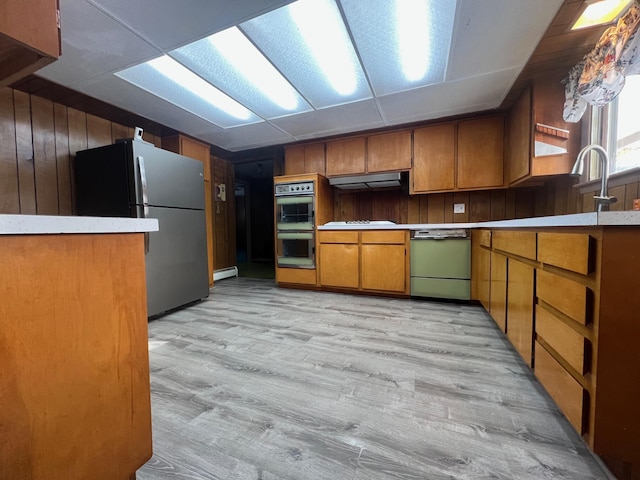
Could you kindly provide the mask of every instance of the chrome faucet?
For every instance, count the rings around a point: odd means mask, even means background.
[[[591,144],[584,147],[579,153],[570,175],[575,176],[581,176],[583,172],[584,159],[589,152],[593,150],[597,152],[601,168],[601,186],[600,195],[594,196],[594,198],[597,204],[597,211],[609,211],[609,205],[617,202],[617,198],[614,196],[608,196],[608,190],[609,162],[609,157],[605,149],[599,145],[595,144]]]

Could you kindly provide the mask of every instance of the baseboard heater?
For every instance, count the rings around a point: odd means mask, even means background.
[[[213,276],[214,282],[227,278],[234,277],[238,277],[238,270],[237,266],[228,267],[223,269],[215,270]]]

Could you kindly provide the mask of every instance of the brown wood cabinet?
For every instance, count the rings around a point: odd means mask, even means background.
[[[61,55],[61,46],[59,24],[59,11],[58,0],[3,0],[0,4],[0,88],[8,85],[30,74],[56,60]]]
[[[361,231],[361,289],[366,290],[392,292],[402,294],[408,291],[410,287],[409,268],[408,261],[407,236],[408,232],[402,231]]]
[[[507,330],[507,336],[513,345],[520,354],[528,366],[532,366],[533,350],[534,310],[534,268],[513,258],[508,259],[507,303],[506,308]]]
[[[376,135],[372,135],[367,138],[367,173],[373,173],[391,171],[401,171],[411,169],[412,147],[412,134],[411,130],[402,130]]]
[[[355,289],[359,288],[359,236],[357,232],[328,231],[330,232],[319,232],[320,242],[320,284],[325,286],[332,287]]]
[[[491,265],[490,238],[491,232],[488,230],[472,230],[471,278],[472,276],[471,287],[471,298],[476,299],[482,304],[488,312],[490,309],[490,293],[491,271]]]
[[[396,295],[409,295],[410,287],[408,243],[408,231],[400,230],[377,231],[365,230],[339,231],[323,230],[318,232],[320,247],[320,287],[323,288]]]
[[[562,108],[565,98],[564,86],[561,82],[562,78],[554,75],[536,79],[521,95],[514,104],[508,116],[507,141],[507,172],[509,185],[522,184],[538,184],[553,176],[569,173],[580,148],[580,123],[566,123],[562,117]],[[553,153],[553,148],[563,149],[566,153]]]
[[[492,251],[490,254],[490,261],[491,269],[489,312],[500,329],[505,333],[507,328],[506,308],[507,294],[507,257],[499,253]]]
[[[162,138],[162,148],[203,162],[205,201],[206,231],[207,233],[207,248],[208,270],[209,285],[213,287],[213,275],[215,267],[213,219],[214,212],[213,205],[213,199],[215,186],[212,181],[212,173],[210,151],[209,145],[180,134],[173,136]]]
[[[332,176],[363,174],[366,172],[366,137],[356,137],[330,141],[326,142],[326,176]]]
[[[479,190],[503,188],[505,183],[504,178],[504,115],[490,116],[422,127],[414,130],[413,152],[413,164],[410,173],[410,194],[469,190]]]
[[[0,297],[0,406],[0,479],[63,480],[73,479],[128,480],[152,455],[152,446],[144,244],[143,233],[121,234],[13,235],[0,236]]]
[[[325,175],[325,143],[309,143],[311,144],[292,145],[285,148],[285,175],[312,174],[316,173],[321,175]]]
[[[574,427],[619,479],[640,479],[640,417],[637,412],[637,400],[640,396],[640,349],[636,346],[640,333],[640,296],[632,294],[640,268],[640,256],[637,251],[640,228],[606,226],[508,230],[496,229],[491,232],[491,246],[481,245],[484,236],[474,233],[472,251],[474,256],[491,254],[491,270],[490,315],[502,326],[505,311],[507,336],[526,361],[532,364],[535,375]],[[473,298],[480,301],[484,272],[478,258],[471,258],[475,268],[472,273]]]
[[[460,189],[480,189],[493,187],[497,188],[504,186],[504,116],[494,116],[462,121],[458,123],[457,144],[457,167],[456,186]]]
[[[455,123],[444,124],[414,129],[414,152],[413,167],[411,171],[411,183],[412,193],[444,191],[450,191],[455,189],[456,133]]]

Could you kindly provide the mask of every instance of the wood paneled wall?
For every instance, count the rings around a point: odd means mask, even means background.
[[[0,214],[74,215],[74,189],[73,159],[77,151],[113,143],[116,139],[133,137],[135,126],[124,126],[48,100],[9,88],[1,88],[0,93]],[[160,147],[160,138],[144,133],[144,139]]]
[[[578,212],[580,198],[577,191],[572,186],[575,182],[574,178],[563,177],[547,182],[544,186],[524,188],[418,195],[409,196],[405,190],[377,190],[353,192],[334,189],[334,216],[336,221],[361,220],[389,220],[399,223],[458,223],[492,221],[540,216],[570,214]],[[453,214],[453,206],[457,203],[465,203],[465,214]]]
[[[217,270],[237,265],[236,256],[236,225],[235,198],[234,194],[235,186],[235,178],[233,166],[227,161],[216,157],[212,157],[213,186],[214,210],[213,214],[214,222],[213,228],[214,236],[215,260],[215,269]],[[226,188],[226,201],[221,201],[215,198],[215,186],[219,184],[225,184]]]

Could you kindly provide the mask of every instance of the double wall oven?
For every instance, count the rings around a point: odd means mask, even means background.
[[[281,268],[297,268],[314,269],[316,264],[315,257],[315,181],[297,181],[297,182],[275,183],[276,227],[276,242],[277,266]]]

